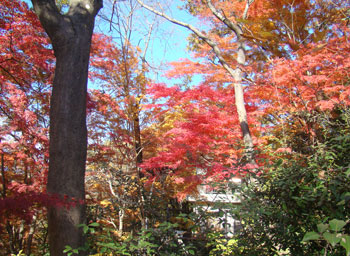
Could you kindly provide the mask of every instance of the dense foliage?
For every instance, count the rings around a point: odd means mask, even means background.
[[[111,20],[110,27],[119,28],[118,40],[100,33],[94,34],[91,51],[89,78],[94,87],[87,96],[88,141],[86,185],[87,222],[80,225],[87,238],[85,247],[65,249],[67,256],[82,251],[95,255],[346,255],[348,243],[333,243],[319,229],[333,220],[344,221],[341,233],[350,234],[350,182],[350,46],[349,5],[346,1],[268,0],[244,1],[183,1],[183,9],[204,24],[202,35],[194,28],[188,42],[193,58],[170,63],[169,68],[164,74],[169,80],[176,79],[176,83],[165,84],[152,80],[154,69],[146,60],[146,49],[132,44],[130,28],[125,25],[138,9],[135,1],[125,2],[124,10],[113,5],[117,22]],[[53,204],[68,207],[68,203],[46,194],[48,163],[49,102],[55,60],[50,43],[36,16],[24,1],[2,0],[0,7],[0,255],[48,255],[46,207]],[[249,131],[254,144],[254,153],[248,157],[240,113],[237,109],[237,85],[243,88]],[[202,189],[212,195],[239,193],[241,204],[200,201]],[[229,215],[241,223],[239,232],[233,234],[227,231],[236,224]],[[303,243],[304,234],[313,231],[322,233]],[[57,1],[61,12],[67,8],[68,1]],[[232,178],[242,178],[242,185],[233,184]],[[244,64],[237,54],[244,47]],[[240,74],[237,79],[231,74],[230,69]]]
[[[349,130],[350,126],[350,109],[338,110],[338,116],[332,119],[324,113],[314,117],[323,127],[319,134],[320,138],[311,149],[313,154],[306,156],[300,155],[296,157],[294,153],[287,153],[275,155],[279,158],[266,166],[268,171],[258,177],[254,177],[255,182],[251,183],[243,191],[245,197],[236,213],[243,222],[243,230],[237,239],[241,250],[241,255],[275,255],[281,251],[288,255],[318,255],[326,246],[325,242],[315,242],[306,244],[300,243],[307,231],[316,230],[317,224],[327,222],[332,219],[349,220],[350,209],[349,204],[350,197],[349,190],[350,160],[348,155],[350,144]],[[331,255],[345,255],[345,250],[334,250]],[[349,226],[345,225],[345,232],[349,234]]]

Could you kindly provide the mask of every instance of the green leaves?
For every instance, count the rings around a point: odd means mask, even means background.
[[[329,222],[330,228],[332,231],[336,232],[340,232],[342,228],[346,225],[346,222],[341,220],[334,219]]]
[[[329,226],[330,225],[321,223],[317,225],[318,232],[321,233],[325,232],[329,227]]]
[[[334,247],[336,244],[340,242],[340,236],[339,238],[338,234],[327,232],[326,231],[323,235],[324,239]]]
[[[305,234],[303,239],[302,242],[306,242],[314,240],[323,240],[327,242],[327,246],[324,248],[327,248],[329,244],[333,248],[338,245],[342,246],[346,251],[346,255],[349,256],[350,254],[350,236],[341,232],[346,225],[347,224],[345,221],[336,219],[332,219],[328,224],[319,223],[317,226],[318,233],[313,231],[309,232]]]
[[[308,232],[305,234],[303,239],[302,242],[304,242],[312,240],[316,240],[320,238],[320,235],[318,233],[311,231],[313,232]]]
[[[67,245],[66,245],[64,250],[62,251],[65,253],[69,256],[76,254],[80,253],[79,252],[79,249],[73,249],[71,246]]]
[[[345,235],[341,237],[340,245],[345,248],[346,252],[346,255],[349,256],[350,254],[350,237],[349,235]]]
[[[95,223],[90,223],[89,225],[83,224],[78,225],[78,227],[84,228],[83,229],[83,233],[86,234],[91,233],[91,234],[95,233],[95,228],[99,227],[100,226],[99,223],[93,222]]]

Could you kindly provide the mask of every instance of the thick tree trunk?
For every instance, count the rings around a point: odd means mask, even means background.
[[[50,119],[50,159],[47,189],[48,193],[63,195],[79,200],[85,200],[84,180],[87,145],[86,111],[87,81],[90,44],[92,29],[89,31],[77,31],[58,44],[54,44],[56,59],[56,68],[51,100]],[[85,222],[85,213],[84,204],[77,203],[74,207],[64,208],[66,207],[50,207],[48,218],[51,256],[54,250],[55,255],[61,255],[65,245],[69,245],[75,248],[83,245],[82,235],[77,225]]]
[[[52,256],[64,255],[63,251],[66,245],[76,248],[84,245],[84,237],[82,231],[77,226],[85,222],[85,192],[84,183],[87,142],[86,113],[86,105],[88,70],[90,48],[95,16],[102,6],[102,0],[71,0],[68,13],[64,15],[60,14],[53,0],[32,0],[34,8],[44,28],[51,39],[56,59],[56,67],[50,106],[50,157],[47,190],[50,194],[57,195],[61,198],[65,197],[70,201],[78,202],[70,207],[54,206],[49,207],[48,215],[50,254]],[[83,251],[78,255],[85,255]]]

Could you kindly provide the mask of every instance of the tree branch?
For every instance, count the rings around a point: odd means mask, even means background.
[[[136,0],[141,6],[157,15],[162,17],[175,24],[186,28],[190,30],[197,36],[205,42],[211,47],[223,68],[227,71],[234,80],[235,94],[235,102],[237,110],[242,133],[244,142],[246,149],[246,154],[249,161],[254,161],[252,156],[253,148],[253,142],[248,125],[246,107],[245,109],[244,93],[242,83],[243,73],[240,67],[233,68],[225,59],[221,51],[216,42],[209,37],[193,26],[187,23],[182,22],[172,18],[164,13],[160,12],[153,8],[145,4],[140,0]],[[244,45],[242,40],[242,31],[240,27],[236,24],[232,22],[223,15],[212,5],[210,0],[207,0],[207,4],[210,9],[215,16],[227,26],[233,30],[236,35],[238,40],[237,59],[236,59],[238,64],[243,65],[245,64],[245,56]],[[250,4],[253,0],[248,0]]]
[[[220,20],[222,22],[229,28],[234,32],[237,37],[238,40],[241,40],[242,36],[242,30],[238,25],[234,23],[221,13],[215,8],[211,1],[212,0],[207,0],[207,5],[216,18]]]
[[[246,3],[245,9],[243,15],[243,19],[246,19],[248,14],[248,10],[250,6],[254,1],[255,0],[247,0]]]
[[[139,0],[136,1],[143,7],[159,16],[160,16],[171,22],[175,24],[186,28],[190,30],[197,36],[209,45],[213,50],[216,56],[218,57],[219,61],[229,73],[233,76],[234,76],[234,71],[229,65],[223,57],[221,51],[217,45],[214,41],[199,30],[193,26],[187,23],[182,22],[172,18],[164,13],[162,13],[149,6],[145,4]]]
[[[50,38],[59,30],[63,17],[60,13],[55,3],[55,0],[31,0],[34,8],[35,12],[39,18],[41,23],[47,32]]]
[[[70,0],[68,15],[73,16],[76,14],[82,15],[87,14],[93,16],[91,17],[95,17],[100,9],[103,7],[103,0]]]

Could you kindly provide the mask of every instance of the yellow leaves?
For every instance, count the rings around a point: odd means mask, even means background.
[[[324,39],[327,33],[327,31],[325,30],[321,31],[315,31],[313,35],[313,38],[315,42],[318,42]]]
[[[102,185],[100,183],[96,183],[92,185],[91,188],[91,189],[95,189],[99,191],[102,191],[103,189]]]
[[[123,241],[128,240],[126,239],[130,238],[130,235],[126,234],[121,236],[120,235],[120,239]]]
[[[312,52],[316,52],[322,50],[326,45],[327,47],[327,43],[322,43],[324,44],[318,44],[312,51]]]
[[[137,174],[133,174],[132,176],[131,174],[131,179],[133,182],[137,182],[138,178]]]
[[[167,112],[162,123],[162,127],[164,131],[164,128],[166,131],[171,129],[174,128],[176,120],[177,121],[185,120],[184,119],[184,115],[183,108],[180,106],[175,106],[172,112]]]
[[[100,203],[101,206],[105,208],[112,204],[109,200],[105,199],[106,200],[102,200]]]
[[[265,39],[273,38],[274,36],[274,34],[268,31],[262,31],[258,34]]]
[[[267,27],[272,30],[273,29],[275,29],[275,23],[271,21],[267,22]]]
[[[168,116],[166,116],[164,120],[164,124],[162,126],[164,129],[169,130],[173,128],[174,128],[174,124],[173,119],[172,119]]]
[[[112,256],[115,254],[111,253],[108,254],[104,253],[97,253],[90,256]]]
[[[135,102],[139,103],[140,102],[145,98],[145,95],[143,94],[138,95],[135,99]],[[138,108],[137,110],[139,111]]]

